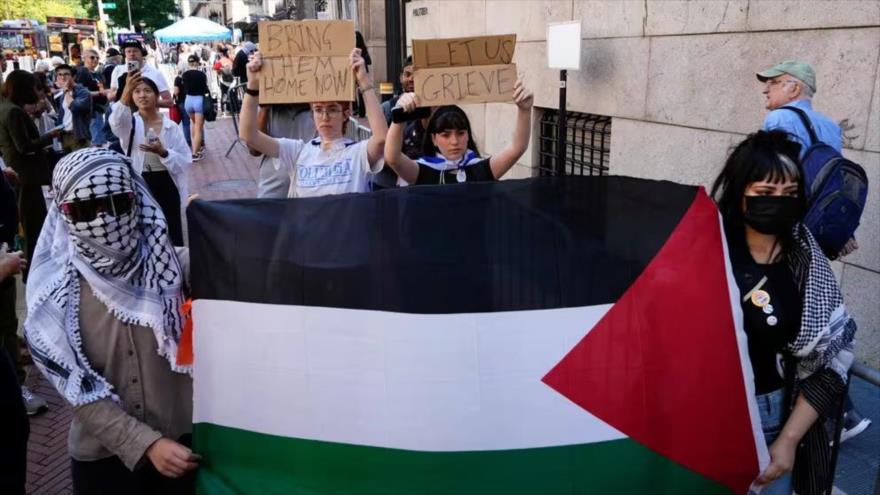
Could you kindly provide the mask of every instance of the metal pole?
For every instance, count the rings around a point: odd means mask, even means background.
[[[556,175],[560,176],[565,175],[566,143],[566,137],[567,133],[566,124],[566,102],[567,70],[560,70],[559,89],[559,110],[557,122],[557,152]]]
[[[401,65],[402,63],[401,48],[406,41],[402,39],[401,26],[402,11],[400,0],[388,0],[385,4],[386,51],[386,80],[394,82],[396,88],[399,84],[399,75],[402,69]]]
[[[126,0],[128,13],[129,27],[130,32],[134,32],[134,28],[132,20],[131,9],[130,4],[130,0]]]

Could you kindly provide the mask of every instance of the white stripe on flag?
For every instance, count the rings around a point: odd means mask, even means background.
[[[194,302],[194,420],[275,435],[352,444],[427,451],[499,450],[578,444],[619,439],[625,436],[539,381],[601,318],[612,305],[530,311],[434,315],[204,300]]]

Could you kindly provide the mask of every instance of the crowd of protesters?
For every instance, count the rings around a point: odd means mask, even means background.
[[[147,60],[148,49],[132,39],[103,55],[91,49],[79,53],[75,64],[38,61],[35,74],[18,70],[7,74],[0,104],[0,149],[7,166],[0,178],[0,191],[16,191],[18,218],[2,220],[21,225],[23,251],[0,259],[11,273],[30,270],[27,334],[36,364],[75,408],[71,450],[74,492],[126,493],[136,486],[176,493],[189,493],[200,458],[189,449],[190,410],[169,408],[170,404],[192,404],[188,369],[162,360],[176,348],[182,317],[177,311],[160,321],[138,315],[141,303],[166,309],[182,301],[186,260],[181,220],[188,198],[187,173],[205,155],[205,122],[218,94],[219,111],[240,111],[240,136],[255,157],[261,155],[259,196],[297,198],[370,191],[379,188],[500,180],[523,156],[530,140],[533,95],[517,80],[511,100],[518,110],[513,133],[507,147],[487,158],[480,154],[467,114],[456,105],[440,106],[418,116],[419,99],[412,91],[412,63],[408,58],[401,76],[403,94],[381,105],[363,48],[355,48],[348,56],[360,103],[372,134],[360,143],[345,137],[356,109],[351,101],[328,101],[294,105],[259,105],[259,76],[263,63],[257,45],[178,45],[150,56],[173,69],[173,82]],[[841,293],[825,258],[802,223],[804,178],[799,166],[801,146],[783,131],[769,129],[749,136],[734,149],[713,189],[731,244],[731,261],[742,293],[754,293],[749,276],[771,280],[762,290],[773,292],[775,310],[744,299],[750,358],[756,370],[757,399],[782,411],[781,397],[795,392],[790,412],[761,418],[771,456],[770,466],[758,480],[771,493],[816,493],[827,474],[815,458],[826,457],[823,420],[829,416],[829,405],[843,393],[855,324],[842,308]],[[775,360],[786,349],[791,350],[791,372],[797,371],[796,390],[778,373]],[[764,77],[807,88],[811,81],[803,73],[782,72]],[[101,345],[95,320],[131,338]],[[142,359],[135,388],[120,367]],[[816,306],[825,304],[834,321],[807,321]],[[15,300],[15,285],[2,282],[2,309]],[[46,406],[23,387],[27,413]],[[22,384],[18,348],[4,340]],[[65,307],[77,307],[80,318],[53,318]],[[83,378],[79,387],[63,387],[72,372]],[[42,187],[48,185],[55,194],[47,209]],[[244,82],[242,102],[228,89]],[[136,394],[144,390],[156,391],[147,404]],[[765,339],[768,327],[777,327],[776,338]],[[120,402],[110,401],[110,386],[115,388]],[[1,242],[14,242],[14,235],[5,232]],[[135,339],[133,327],[149,327]],[[48,342],[54,342],[56,354],[47,353]],[[806,279],[801,273],[822,275]]]
[[[69,190],[56,171],[66,163],[78,165],[65,169],[75,177],[83,154],[130,164],[131,174],[126,191],[109,199],[112,214],[120,214],[136,202],[142,206],[148,202],[154,206],[153,219],[163,234],[157,242],[183,246],[182,212],[188,195],[187,178],[189,168],[205,156],[205,118],[216,100],[222,105],[221,111],[232,109],[226,99],[210,96],[224,94],[237,83],[233,74],[236,52],[244,53],[244,64],[256,46],[182,44],[159,48],[146,46],[137,40],[129,40],[103,51],[72,45],[67,57],[48,57],[44,52],[23,71],[18,63],[3,63],[0,108],[0,244],[0,338],[4,393],[12,390],[21,398],[8,405],[9,394],[3,395],[3,415],[35,415],[48,409],[48,402],[24,386],[26,375],[16,313],[17,290],[13,274],[21,272],[25,282],[32,285],[32,273],[45,264],[34,260],[47,223],[57,225],[57,207]],[[63,208],[62,217],[94,223],[104,202],[89,213],[78,201],[76,209]],[[110,248],[105,237],[87,256],[121,257],[118,246]],[[23,487],[18,476],[4,476],[0,483],[1,493],[19,493]],[[106,176],[101,185],[91,184],[90,196],[99,196],[115,187],[118,178]],[[9,448],[0,452],[4,466],[18,473],[23,457],[6,458]],[[156,464],[179,451],[163,443],[153,458]],[[78,480],[87,486],[91,464],[85,463],[75,470]],[[131,232],[110,232],[102,230],[113,243]],[[144,188],[151,199],[122,197],[130,192],[140,194]],[[16,439],[26,442],[27,430],[16,426]],[[91,436],[78,451],[94,450]],[[36,363],[43,356],[30,355]],[[23,443],[15,440],[14,451]],[[7,363],[12,376],[6,377]],[[73,452],[74,460],[84,458]],[[17,418],[3,423],[16,424]]]

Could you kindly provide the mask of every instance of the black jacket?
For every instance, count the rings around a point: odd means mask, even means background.
[[[7,100],[0,100],[0,151],[6,164],[18,173],[20,184],[25,185],[49,184],[51,180],[51,163],[44,148],[52,144],[52,138],[48,135],[41,136],[32,118],[19,106]]]
[[[236,55],[233,61],[233,68],[232,70],[233,76],[238,77],[241,83],[246,83],[248,79],[247,75],[247,71],[246,67],[249,61],[249,55],[242,50],[240,50]]]

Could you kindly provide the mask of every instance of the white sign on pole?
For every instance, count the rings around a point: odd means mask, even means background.
[[[547,45],[548,67],[552,69],[565,69],[580,70],[581,48],[581,20],[568,22],[548,24],[547,37]]]

